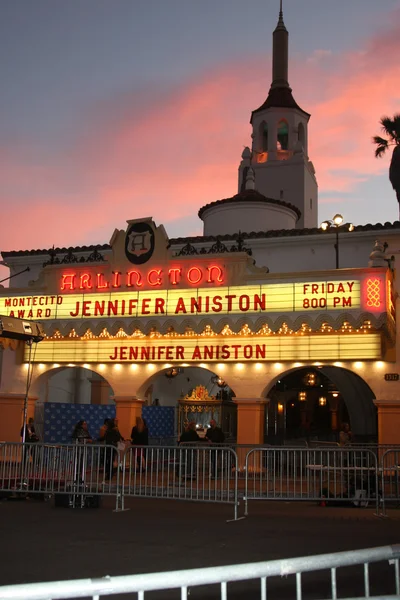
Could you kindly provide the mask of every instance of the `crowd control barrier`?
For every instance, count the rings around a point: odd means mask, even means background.
[[[290,597],[302,599],[305,579],[305,573],[312,586],[314,594],[322,588],[330,589],[329,596],[334,599],[342,597],[372,598],[373,594],[381,599],[398,597],[400,593],[399,574],[400,547],[396,545],[368,549],[253,563],[231,565],[227,566],[123,576],[13,585],[0,587],[0,600],[60,600],[90,597],[94,600],[107,596],[115,597],[120,594],[137,594],[138,600],[144,600],[144,593],[154,591],[180,590],[180,600],[187,600],[190,593],[200,586],[214,586],[213,591],[218,585],[219,591],[218,596],[223,600],[228,600],[230,596],[238,598],[236,586],[240,586],[241,597],[258,598],[265,600],[269,598]],[[382,563],[376,576],[369,567],[372,563]],[[277,593],[273,593],[275,583],[279,583]],[[348,569],[362,564],[363,569]],[[325,579],[321,576],[320,571],[327,571]],[[346,578],[342,576],[345,572],[352,576]],[[312,576],[318,572],[315,582]],[[336,577],[339,569],[340,578]]]
[[[55,445],[37,444],[4,443],[0,448],[0,490],[4,495],[39,494],[46,496],[55,495],[56,504],[64,504],[74,507],[83,506],[88,499],[107,495],[116,497],[116,510],[120,509],[121,494],[120,477],[120,469],[118,469],[118,452],[113,446],[89,444]]]
[[[102,444],[78,444],[64,445],[0,443],[0,493],[2,497],[21,494],[55,496],[56,502],[74,507],[83,507],[92,497],[97,502],[101,496],[115,497],[115,511],[124,510],[126,497],[158,498],[229,504],[234,506],[234,519],[238,519],[238,500],[243,497],[247,516],[251,500],[313,501],[330,504],[375,507],[375,515],[386,516],[388,506],[400,504],[400,448],[352,446],[341,447],[327,446],[311,448],[276,446],[237,446],[218,444],[182,444],[178,446],[132,446],[120,451],[116,448]]]
[[[389,505],[399,506],[400,502],[400,449],[386,450],[382,456],[381,461],[381,479],[382,501],[382,512],[383,516],[387,516],[387,506]]]
[[[125,462],[122,472],[122,508],[124,504],[124,497],[140,497],[157,498],[231,504],[234,506],[234,519],[237,519],[238,493],[237,479],[238,471],[237,455],[232,449],[225,447],[201,445],[182,444],[178,447],[136,446],[129,448],[125,457]]]
[[[256,448],[249,451],[246,457],[245,468],[245,489],[244,493],[245,515],[248,515],[248,505],[250,500],[319,501],[325,503],[352,503],[356,506],[365,506],[370,503],[374,504],[377,515],[379,511],[380,494],[379,489],[379,470],[377,456],[372,450],[345,448],[318,448],[310,449],[279,447]]]

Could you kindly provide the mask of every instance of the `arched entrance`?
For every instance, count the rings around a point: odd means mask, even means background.
[[[115,417],[115,403],[113,399],[114,392],[108,381],[98,373],[84,367],[68,367],[60,366],[46,371],[37,377],[35,384],[38,394],[38,399],[35,405],[35,426],[41,440],[50,443],[70,443],[73,429],[76,423],[81,420],[87,421],[90,434],[93,439],[97,439],[99,430],[105,419]]]
[[[334,366],[314,366],[297,368],[280,375],[273,382],[266,394],[270,402],[266,411],[266,443],[288,443],[296,441],[337,441],[342,423],[348,422],[356,442],[377,441],[377,412],[373,401],[375,397],[371,389],[361,377],[349,370]]]
[[[237,430],[237,408],[233,401],[236,393],[230,387],[227,381],[216,373],[205,368],[199,367],[171,367],[159,371],[146,380],[138,391],[138,397],[145,399],[143,413],[149,416],[152,411],[157,414],[159,408],[169,407],[174,409],[175,431],[179,436],[179,424],[181,420],[178,414],[179,401],[188,396],[199,386],[204,386],[210,396],[215,396],[219,401],[221,408],[218,414],[218,423],[224,432],[226,439],[235,439]],[[195,420],[200,429],[206,425],[212,417],[211,413],[197,411],[196,414],[190,412],[190,420]]]

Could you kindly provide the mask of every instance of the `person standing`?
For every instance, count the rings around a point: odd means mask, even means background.
[[[76,423],[72,436],[73,440],[80,444],[85,443],[92,443],[93,441],[88,429],[87,423],[85,420],[81,420]]]
[[[22,459],[25,466],[30,462],[30,457],[32,457],[35,463],[35,454],[39,448],[35,448],[34,444],[39,442],[39,438],[36,433],[34,424],[34,420],[32,417],[28,419],[28,423],[22,427],[20,433],[22,440],[25,444],[29,444],[29,446],[23,446],[23,454]],[[25,431],[25,437],[24,434],[24,429]]]
[[[205,436],[208,441],[215,444],[219,443],[223,443],[225,441],[225,437],[223,432],[221,428],[217,426],[216,422],[213,418],[210,422],[210,427],[207,429],[206,436]]]
[[[197,462],[196,449],[195,447],[187,447],[179,452],[179,467],[176,474],[184,479],[193,479],[196,469]],[[195,444],[205,441],[201,439],[196,430],[196,423],[192,421],[185,426],[179,440],[179,445],[184,444]]]
[[[117,467],[113,465],[116,461],[116,457],[118,445],[123,439],[116,424],[114,419],[109,419],[107,424],[107,428],[104,437],[104,441],[106,446],[113,446],[116,450],[112,448],[105,448],[105,480],[110,480],[113,476]]]
[[[205,438],[213,445],[216,444],[221,444],[224,442],[225,438],[224,434],[221,428],[217,426],[216,422],[213,418],[210,422],[210,426],[207,430]],[[211,478],[215,478],[218,473],[218,453],[222,452],[215,449],[210,449],[210,474]]]
[[[352,438],[352,433],[350,429],[350,427],[348,423],[343,423],[339,435],[339,445],[342,446],[347,446],[351,444]]]
[[[34,420],[31,416],[31,418],[29,418],[28,422],[25,426],[25,443],[34,443],[39,442],[39,438],[36,433],[34,424]],[[22,440],[24,437],[24,426],[23,426],[20,433]]]
[[[146,455],[145,450],[142,446],[148,446],[149,440],[149,436],[148,429],[145,422],[142,417],[136,417],[136,425],[132,428],[131,435],[131,442],[133,446],[140,446],[140,448],[136,448],[135,452],[137,468],[145,470],[146,464]]]

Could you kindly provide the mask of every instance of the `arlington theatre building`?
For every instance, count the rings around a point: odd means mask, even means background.
[[[125,230],[115,230],[108,245],[2,252],[3,263],[10,268],[10,287],[0,289],[0,314],[41,322],[47,337],[30,348],[21,341],[2,339],[0,398],[0,440],[18,441],[28,383],[28,416],[34,416],[45,437],[45,405],[51,405],[61,420],[74,409],[75,419],[85,418],[88,406],[116,413],[122,434],[127,438],[138,415],[149,413],[174,414],[171,435],[176,435],[189,418],[203,427],[214,415],[229,438],[243,444],[276,443],[313,438],[334,441],[343,422],[348,422],[356,440],[393,444],[400,443],[399,329],[396,323],[398,288],[396,265],[400,249],[400,222],[350,227],[340,215],[320,228],[318,221],[318,190],[315,170],[308,153],[308,123],[311,116],[297,104],[288,83],[288,34],[281,13],[273,37],[272,83],[265,102],[251,113],[252,145],[244,149],[239,167],[237,195],[210,203],[199,209],[204,235],[171,239],[162,225],[142,215],[129,215]]]

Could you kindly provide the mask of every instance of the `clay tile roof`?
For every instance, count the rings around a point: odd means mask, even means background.
[[[261,239],[285,237],[292,237],[312,235],[322,235],[327,233],[319,228],[303,228],[305,229],[274,230],[270,230],[247,232],[241,232],[242,237],[246,239]],[[171,238],[169,240],[170,245],[199,244],[210,242],[236,240],[239,234],[226,234],[219,236],[202,236]],[[373,231],[377,231],[384,230],[388,232],[392,230],[400,230],[400,220],[393,223],[389,222],[373,224],[359,225],[354,228],[354,232]],[[61,254],[66,253],[70,250],[77,253],[94,251],[96,249],[99,251],[106,251],[112,249],[108,243],[102,245],[80,246],[69,248],[55,248],[56,254]],[[3,259],[7,259],[7,257],[32,256],[36,255],[49,256],[50,249],[35,250],[15,251],[5,251],[1,252]],[[245,194],[254,193],[252,190],[247,190],[236,196]],[[273,203],[288,204],[277,200],[272,200],[266,199]],[[217,203],[211,203],[202,208],[199,212],[211,206]],[[219,202],[225,202],[225,200],[220,200]],[[294,209],[297,207],[290,206]],[[234,197],[226,201],[232,200]]]
[[[111,246],[108,244],[104,244],[102,245],[92,245],[86,246],[68,247],[60,247],[48,249],[18,250],[20,251],[2,251],[1,253],[3,258],[6,259],[7,257],[30,256],[39,255],[37,256],[50,255],[51,252],[55,252],[57,254],[66,254],[69,250],[75,253],[90,252],[94,251],[96,249],[99,251],[110,250]]]
[[[201,219],[204,213],[209,209],[224,204],[254,201],[268,204],[279,205],[288,208],[297,214],[298,218],[301,216],[300,210],[295,206],[287,202],[279,200],[267,198],[256,190],[245,190],[230,198],[218,200],[210,203],[200,208],[198,215]]]
[[[323,235],[327,233],[319,228],[306,228],[302,229],[293,229],[273,230],[253,232],[241,232],[241,236],[245,239],[261,239],[285,237],[295,237],[311,235]],[[174,238],[169,240],[171,245],[177,245],[189,243],[194,244],[199,244],[209,242],[214,242],[218,239],[221,241],[237,240],[238,234],[227,234],[219,236],[202,236],[179,238]],[[396,221],[392,223],[386,221],[383,225],[380,223],[355,226],[354,231],[356,232],[386,230],[384,231],[396,230],[400,230],[400,221]]]
[[[311,115],[299,107],[294,98],[290,87],[278,87],[270,89],[268,96],[264,103],[257,109],[252,112],[251,122],[254,114],[263,110],[274,107],[283,108],[293,108],[299,110],[309,117]]]

